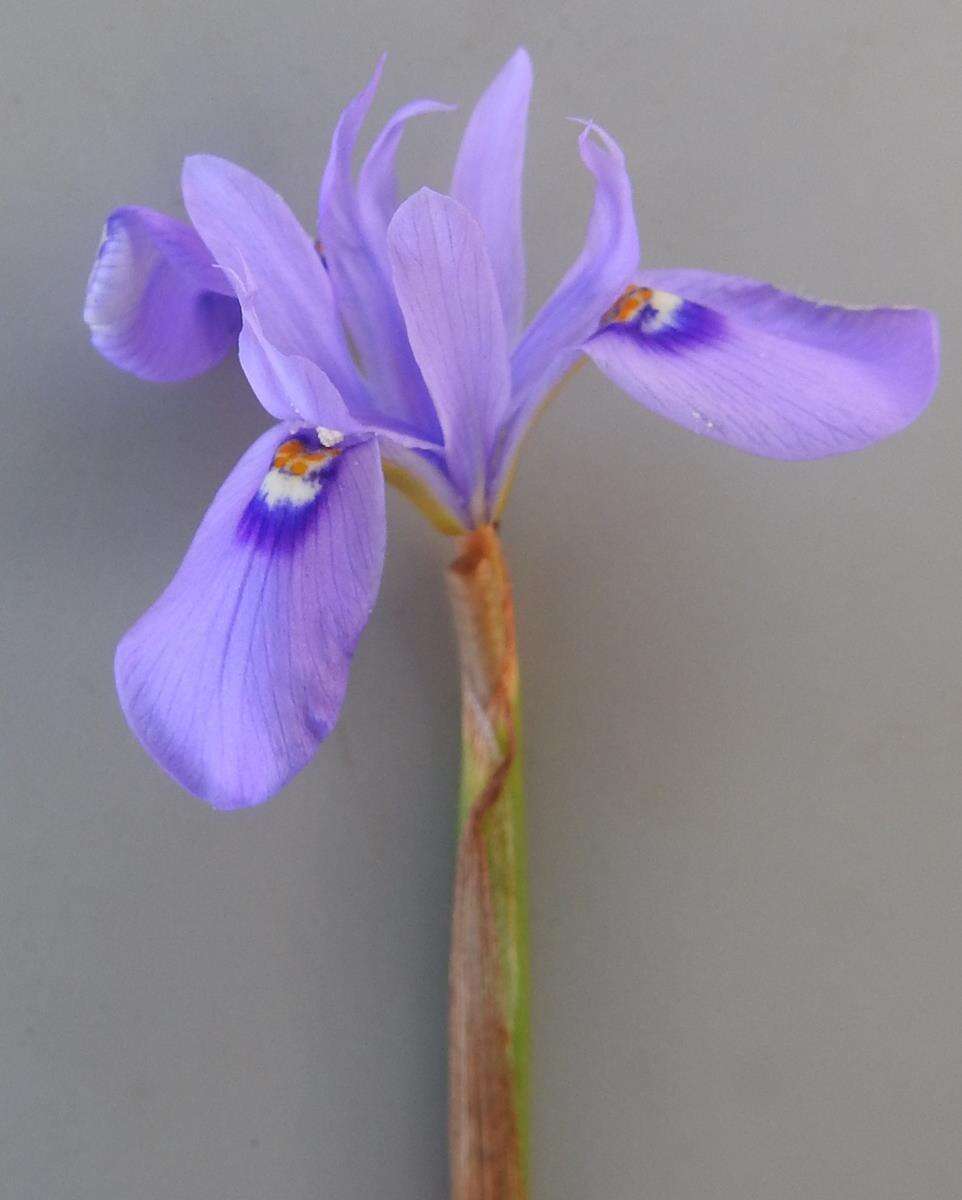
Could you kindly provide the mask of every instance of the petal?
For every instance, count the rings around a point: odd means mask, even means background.
[[[624,157],[617,143],[600,127],[587,125],[580,136],[579,148],[582,161],[595,178],[595,199],[582,251],[551,296],[528,327],[512,356],[513,408],[502,451],[495,466],[500,483],[511,471],[511,464],[526,429],[546,394],[574,364],[581,352],[581,342],[597,329],[599,319],[637,271],[640,249],[632,205],[631,185],[626,171]],[[600,145],[590,137],[594,131],[602,141]]]
[[[210,252],[191,227],[161,213],[140,206],[115,209],[107,219],[101,244],[88,281],[84,314],[93,345],[112,363],[142,378],[155,381],[175,381],[198,375],[215,365],[235,345],[241,316],[230,282],[215,266]]]
[[[239,358],[252,387],[266,411],[285,421],[324,427],[344,433],[358,434],[367,433],[383,434],[405,446],[439,452],[443,449],[439,444],[423,438],[405,422],[380,414],[364,414],[363,421],[350,411],[329,378],[314,362],[299,355],[282,353],[265,334],[259,316],[257,299],[245,300],[245,319],[239,342]]]
[[[115,663],[120,702],[132,730],[161,766],[190,791],[221,809],[257,804],[281,788],[309,759],[336,722],[346,690],[350,660],[377,595],[384,553],[385,527],[383,483],[376,443],[372,439],[344,448],[340,456],[326,459],[312,432],[275,427],[260,437],[238,463],[214,499],[179,570],[165,592],[121,641]]]
[[[411,345],[435,403],[444,434],[446,460],[450,476],[475,519],[484,513],[485,467],[509,400],[509,373],[504,325],[494,276],[480,226],[462,204],[424,188],[401,205],[389,227],[389,248],[395,284]]]
[[[363,163],[358,179],[357,192],[361,224],[374,251],[383,261],[387,260],[387,227],[398,205],[395,161],[398,148],[408,121],[414,117],[442,111],[453,111],[457,106],[433,100],[423,99],[413,101],[399,108],[388,121],[375,140]]]
[[[239,344],[239,358],[251,386],[264,408],[273,415],[284,421],[325,427],[344,433],[361,433],[365,427],[351,415],[344,401],[325,373],[312,361],[300,355],[281,353],[265,335],[257,312],[256,301],[248,306]]]
[[[312,243],[287,205],[267,184],[239,166],[214,156],[198,155],[185,160],[182,183],[185,202],[192,221],[220,265],[231,277],[244,309],[256,298],[258,318],[268,338],[284,353],[298,355],[316,362],[354,411],[370,408],[370,399],[351,360],[336,311],[331,284]]]
[[[374,96],[385,60],[382,56],[369,83],[344,109],[333,135],[331,150],[321,186],[318,213],[318,232],[339,309],[353,340],[380,410],[406,420],[424,433],[438,438],[437,417],[407,340],[403,319],[392,289],[385,259],[377,254],[365,228],[352,176],[352,163],[357,137]]]
[[[837,307],[797,298],[764,284],[694,272],[648,272],[646,281],[690,284],[685,297],[650,286],[634,289],[622,299],[613,320],[587,341],[585,351],[610,378],[645,406],[685,427],[748,452],[781,459],[809,459],[861,449],[902,429],[917,417],[931,397],[937,378],[937,327],[933,315],[920,309]],[[708,305],[688,297],[693,292],[715,303]]]
[[[522,47],[514,53],[478,101],[461,143],[452,179],[451,194],[475,215],[483,229],[501,300],[505,326],[512,342],[520,327],[524,309],[525,269],[522,227],[522,183],[528,110],[532,83],[532,65],[527,51]]]

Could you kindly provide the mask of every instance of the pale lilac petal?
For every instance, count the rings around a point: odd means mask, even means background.
[[[256,302],[250,302],[246,307],[244,325],[239,342],[240,361],[253,390],[265,409],[283,421],[323,427],[343,433],[360,433],[366,428],[352,414],[326,374],[312,361],[300,355],[281,353],[265,334],[257,310]]]
[[[194,377],[215,365],[234,347],[240,327],[240,311],[229,279],[215,267],[209,250],[191,227],[161,213],[143,207],[123,207],[110,214],[87,287],[84,318],[90,330],[92,344],[109,362],[142,378],[155,381],[173,381]]]
[[[387,227],[398,205],[397,182],[395,164],[397,151],[408,121],[415,117],[438,112],[453,111],[457,106],[429,99],[420,99],[408,103],[397,110],[379,133],[365,159],[358,176],[357,193],[361,225],[373,250],[383,262],[387,262]]]
[[[353,364],[336,311],[330,281],[309,238],[281,197],[260,179],[237,165],[213,156],[199,155],[185,160],[182,183],[185,201],[191,220],[234,285],[244,308],[256,301],[258,317],[268,338],[283,353],[297,355],[317,363],[354,412],[371,408],[371,400]]]
[[[615,383],[655,412],[687,428],[747,452],[782,459],[809,459],[861,449],[902,429],[917,417],[930,400],[937,379],[937,327],[933,314],[918,309],[838,307],[800,299],[766,285],[698,272],[645,272],[646,287],[634,291],[615,318],[587,341],[584,350]],[[715,301],[711,306],[651,286],[666,281],[689,285],[685,290]]]
[[[389,248],[395,284],[413,350],[437,409],[443,432],[449,475],[475,518],[483,513],[485,502],[485,467],[509,401],[509,373],[504,325],[495,279],[486,251],[483,232],[474,217],[457,201],[424,188],[402,204],[389,227]]]
[[[525,290],[525,269],[522,226],[522,184],[528,111],[532,82],[532,65],[527,51],[522,47],[514,53],[477,102],[461,143],[452,179],[451,194],[474,214],[483,229],[501,300],[505,326],[510,342],[516,338],[523,317]]]
[[[385,259],[370,242],[363,222],[352,173],[352,162],[358,134],[374,96],[385,60],[382,56],[370,82],[345,108],[336,126],[320,192],[318,214],[318,233],[339,310],[352,338],[379,410],[405,420],[425,435],[437,437],[439,431],[433,407],[405,334],[404,322],[392,289]]]
[[[854,349],[863,337],[870,337],[878,315],[884,313],[902,313],[913,322],[934,320],[931,314],[919,309],[886,307],[836,306],[800,297],[769,284],[748,278],[695,269],[677,268],[672,269],[644,268],[636,277],[639,284],[678,295],[773,333],[830,350]],[[902,351],[898,340],[891,348],[897,358]]]
[[[345,695],[351,658],[378,592],[384,552],[385,524],[383,484],[377,447],[373,439],[347,446],[339,456],[296,476],[275,465],[279,446],[296,435],[307,452],[319,453],[313,432],[276,427],[259,438],[238,463],[214,499],[179,570],[165,592],[120,642],[115,663],[120,701],[131,729],[162,767],[187,789],[221,809],[257,804],[281,788],[308,761],[335,724]]]
[[[312,361],[296,354],[283,354],[266,336],[259,315],[256,299],[244,299],[245,319],[239,342],[239,357],[252,388],[266,410],[285,421],[318,426],[344,433],[366,433],[383,434],[406,446],[437,452],[442,450],[441,444],[424,438],[405,422],[377,412],[365,413],[360,417],[349,409],[326,374]]]
[[[597,329],[598,321],[637,271],[640,249],[632,202],[631,186],[622,152],[615,141],[601,128],[588,124],[578,139],[582,162],[596,179],[595,198],[583,249],[554,292],[525,331],[512,356],[513,406],[503,445],[493,469],[499,485],[504,482],[525,431],[543,398],[581,354],[581,343]],[[600,145],[591,137],[594,132],[602,140]]]

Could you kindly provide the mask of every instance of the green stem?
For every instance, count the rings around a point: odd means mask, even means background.
[[[465,535],[447,577],[458,637],[462,690],[462,769],[450,971],[450,1125],[452,1200],[522,1200],[526,1196],[529,1082],[529,986],[526,865],[518,676],[511,582],[495,527],[486,525]]]

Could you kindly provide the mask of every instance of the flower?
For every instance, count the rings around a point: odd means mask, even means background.
[[[451,534],[499,516],[522,438],[545,398],[585,355],[641,404],[695,432],[753,453],[798,460],[859,449],[902,429],[926,406],[936,383],[937,331],[933,315],[918,309],[849,309],[804,300],[752,280],[692,270],[639,270],[639,245],[623,154],[605,130],[585,122],[578,141],[582,162],[595,179],[595,197],[583,250],[526,328],[520,189],[532,67],[519,48],[482,96],[467,124],[447,196],[424,188],[397,206],[394,161],[408,119],[450,106],[418,100],[397,111],[374,141],[355,179],[351,160],[384,64],[338,120],[320,191],[316,245],[274,190],[239,166],[208,155],[186,159],[182,191],[192,227],[149,209],[125,207],[111,213],[89,282],[85,315],[95,347],[111,362],[147,380],[183,380],[211,367],[235,347],[253,391],[276,423],[254,443],[221,486],[170,586],[120,642],[115,666],[119,696],[129,724],[148,751],[182,785],[219,808],[234,808],[263,801],[305,765],[335,723],[343,701],[352,653],[377,597],[386,538],[382,471]]]

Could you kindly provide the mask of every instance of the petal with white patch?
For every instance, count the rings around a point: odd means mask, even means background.
[[[325,447],[315,430],[276,427],[264,434],[240,460],[214,499],[179,570],[165,592],[122,639],[116,656],[116,680],[123,710],[134,733],[163,768],[187,789],[219,808],[239,808],[266,800],[307,763],[337,721],[346,689],[351,656],[378,594],[385,542],[384,489],[377,443],[346,438],[336,447]]]
[[[782,459],[809,459],[862,449],[901,430],[915,419],[931,398],[937,376],[937,328],[932,314],[916,309],[851,309],[804,300],[759,283],[725,290],[716,276],[714,289],[705,284],[706,273],[690,273],[706,298],[722,297],[722,305],[706,303],[653,286],[674,273],[683,284],[685,272],[646,273],[648,284],[629,288],[606,315],[598,332],[588,339],[583,348],[604,373],[643,405],[684,427],[747,452]]]

